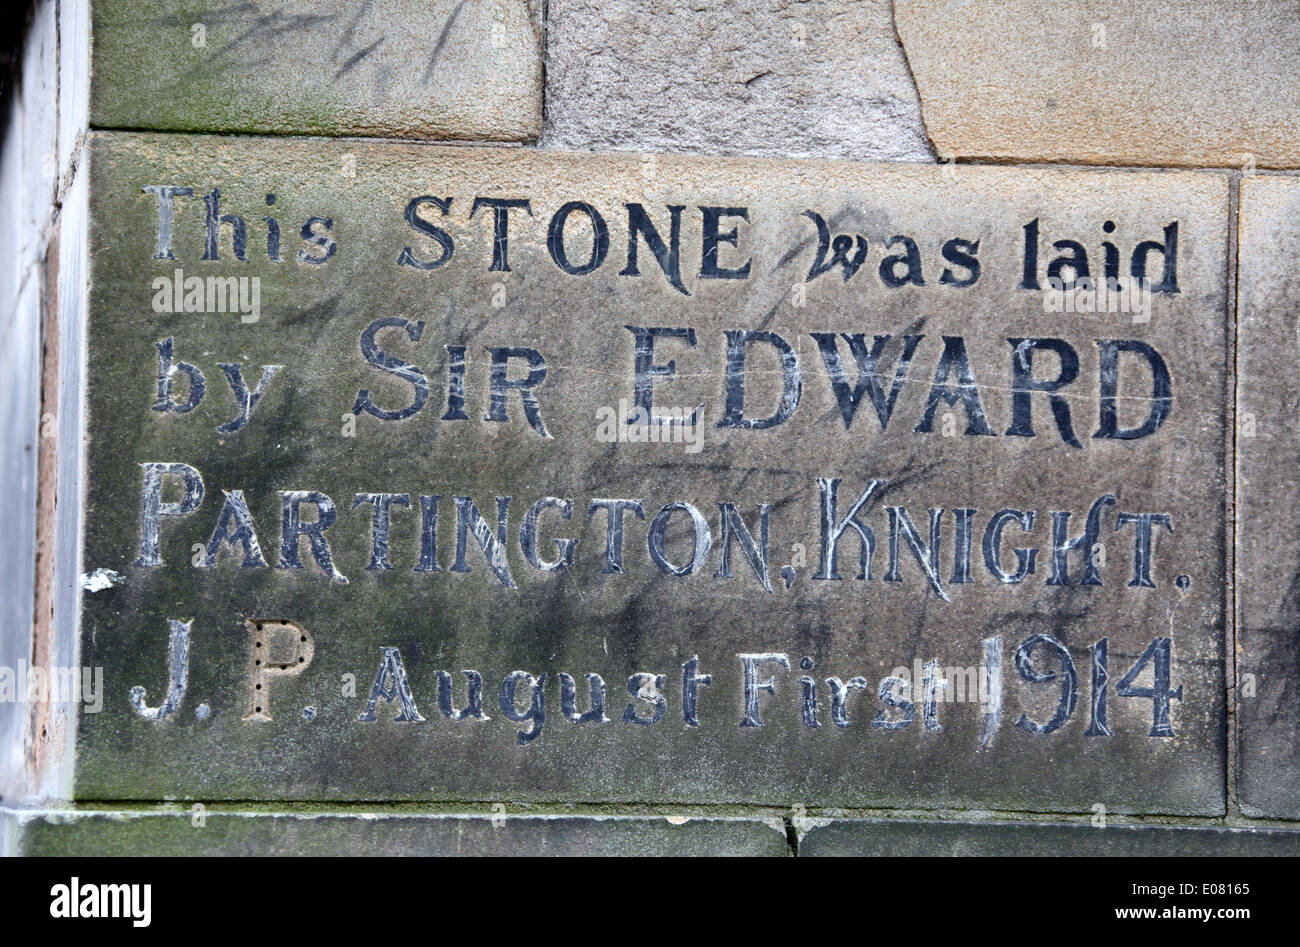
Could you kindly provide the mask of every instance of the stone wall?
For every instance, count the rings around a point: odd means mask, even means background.
[[[0,700],[0,845],[9,853],[737,853],[1295,854],[1300,848],[1300,635],[1296,279],[1300,202],[1300,2],[916,0],[612,0],[340,0],[334,4],[38,0],[0,156],[1,436],[9,529],[0,548],[0,669],[102,667],[104,706]],[[701,452],[592,440],[590,412],[633,396],[636,379],[708,412],[710,439]],[[1115,276],[1148,283],[1142,316],[1046,307],[1047,277]],[[183,317],[182,292],[155,288],[185,271],[258,279],[259,308]],[[872,476],[876,547],[857,581],[857,531],[817,574],[817,516],[840,522]],[[840,358],[852,332],[876,334],[876,351],[853,349],[859,371],[926,375],[863,413]],[[950,652],[998,691],[964,716],[930,687]],[[548,559],[614,548],[614,512],[588,513],[628,489],[646,501],[628,517],[628,567]],[[485,720],[448,722],[434,670],[444,667],[456,706],[482,664]],[[570,725],[590,699],[595,666],[608,680],[608,718]],[[916,669],[905,723],[888,693],[896,666]],[[756,339],[782,355],[746,384],[745,354]],[[575,394],[529,410],[528,391],[544,383]],[[335,545],[319,541],[294,503],[312,504]],[[547,731],[520,703],[550,701]]]

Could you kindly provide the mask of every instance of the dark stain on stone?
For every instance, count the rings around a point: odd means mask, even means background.
[[[448,17],[437,40],[421,82],[427,84],[432,76],[440,55],[449,37],[451,30],[464,6],[465,0],[461,0],[456,6]]]
[[[285,316],[283,321],[286,326],[294,326],[306,324],[323,324],[328,322],[340,313],[342,309],[343,293],[338,293],[320,302],[300,309]]]

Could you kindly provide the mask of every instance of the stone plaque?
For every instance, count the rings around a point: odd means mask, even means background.
[[[593,155],[345,142],[166,137],[106,132],[94,135],[81,663],[104,668],[103,708],[81,718],[74,775],[77,799],[465,800],[942,807],[1216,815],[1224,811],[1225,446],[1227,181],[1223,174],[1102,172]]]
[[[1237,597],[1237,695],[1239,787],[1242,808],[1249,816],[1300,819],[1300,709],[1300,652],[1297,648],[1297,630],[1300,626],[1300,557],[1291,538],[1300,526],[1300,488],[1295,473],[1300,454],[1300,395],[1295,382],[1295,365],[1300,353],[1297,318],[1300,283],[1285,260],[1287,253],[1300,249],[1300,180],[1287,176],[1257,176],[1242,180],[1240,200],[1236,579]]]
[[[91,122],[102,127],[504,141],[535,140],[541,127],[542,57],[539,33],[527,0],[271,0],[231,4],[206,0],[97,0],[92,6],[93,80],[91,86]]]

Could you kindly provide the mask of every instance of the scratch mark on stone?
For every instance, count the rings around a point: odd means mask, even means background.
[[[458,17],[466,1],[462,0],[453,10],[445,22],[431,55],[429,62],[422,78],[422,82],[427,84],[431,77],[438,61],[440,55],[448,39],[450,32]]]
[[[355,45],[355,33],[361,22],[365,18],[374,0],[365,0],[342,33],[332,55],[331,60],[336,61],[343,55],[345,50]]]
[[[358,63],[372,52],[379,46],[385,42],[386,37],[381,37],[369,46],[359,51],[346,61],[336,72],[333,78],[337,80],[353,68]]]

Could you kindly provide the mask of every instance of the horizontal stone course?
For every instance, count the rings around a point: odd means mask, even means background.
[[[290,812],[173,807],[169,808],[58,810],[0,810],[0,853],[33,856],[429,856],[693,856],[800,857],[1021,856],[1293,856],[1300,853],[1300,830],[1252,827],[1111,824],[1099,827],[1085,823],[853,818],[816,819],[796,816],[793,846],[780,817],[542,814],[464,812],[428,813],[379,809],[353,812],[303,810]]]
[[[1110,824],[1101,826],[1086,823],[930,821],[898,819],[836,819],[813,824],[799,835],[800,856],[1055,856],[1059,857],[1294,856],[1300,853],[1300,830],[1249,827]]]
[[[234,811],[200,812],[179,808],[172,811],[115,810],[53,813],[0,810],[0,837],[6,833],[0,853],[33,856],[288,856],[562,856],[782,856],[791,854],[781,819],[667,816],[607,816],[444,814],[361,812],[355,814]]]

